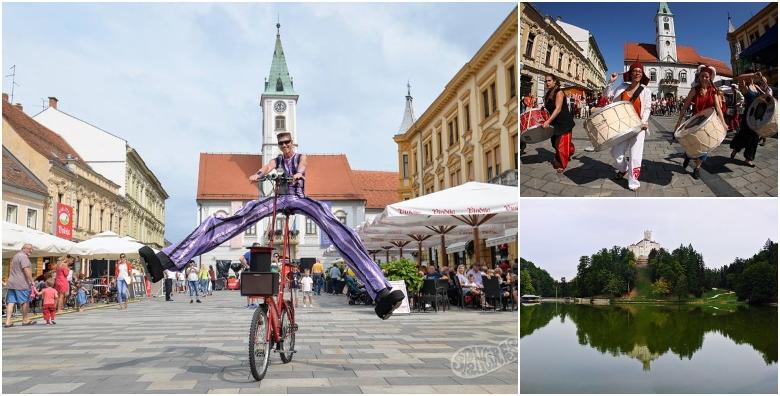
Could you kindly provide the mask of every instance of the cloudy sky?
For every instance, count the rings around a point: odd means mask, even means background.
[[[644,229],[652,230],[654,240],[660,243],[662,247],[672,250],[682,244],[690,244],[703,255],[706,266],[712,268],[730,264],[735,257],[748,258],[758,252],[768,238],[777,241],[778,209],[776,199],[719,199],[523,199],[520,204],[520,255],[546,270],[556,279],[565,276],[568,280],[576,276],[576,268],[580,256],[591,255],[601,249],[615,246],[627,246],[642,240]]]
[[[420,115],[516,6],[516,3],[360,4],[3,4],[2,55],[3,76],[16,64],[15,102],[20,102],[31,116],[42,110],[42,99],[55,95],[59,100],[58,108],[128,140],[137,149],[171,196],[166,203],[166,238],[175,243],[195,227],[195,199],[199,152],[260,152],[261,113],[258,100],[270,67],[278,17],[281,23],[281,35],[288,66],[300,98],[297,118],[300,151],[311,153],[346,153],[353,169],[397,171],[397,150],[392,138],[402,121],[407,80],[411,81],[416,116]],[[3,92],[10,92],[11,79],[3,78]]]

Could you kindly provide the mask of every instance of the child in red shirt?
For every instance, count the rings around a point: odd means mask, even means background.
[[[45,320],[47,325],[52,325],[56,324],[55,320],[58,294],[57,290],[53,287],[55,282],[53,278],[48,278],[46,281],[46,288],[43,289],[41,293],[43,302],[43,319]]]

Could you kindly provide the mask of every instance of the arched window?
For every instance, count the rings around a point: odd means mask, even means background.
[[[668,23],[664,23],[664,28],[667,32],[669,29],[669,25]]]
[[[219,210],[214,213],[214,217],[218,218],[222,218],[227,217],[227,212],[226,212],[223,210]]]
[[[666,72],[665,70],[665,77],[663,77],[667,80],[669,80],[673,79],[673,72],[671,70],[667,70]]]
[[[285,116],[276,116],[275,119],[275,129],[276,131],[285,130],[286,128]]]
[[[276,90],[277,92],[281,92],[284,91],[283,84],[281,78],[277,78],[276,86]]]
[[[650,80],[653,82],[657,81],[657,74],[655,69],[651,69],[650,72]]]
[[[687,72],[683,70],[684,71],[680,71],[679,75],[679,79],[681,83],[686,83],[687,81]]]

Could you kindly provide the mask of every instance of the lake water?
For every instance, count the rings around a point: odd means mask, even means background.
[[[778,312],[776,307],[733,307],[728,309],[686,305],[620,305],[602,306],[544,303],[520,308],[520,393],[777,393],[778,388]]]

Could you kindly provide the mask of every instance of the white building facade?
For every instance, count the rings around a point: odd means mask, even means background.
[[[638,242],[629,246],[628,248],[635,256],[639,260],[646,260],[653,249],[659,249],[661,248],[660,244],[652,240],[652,231],[646,230],[644,233],[644,238]]]

